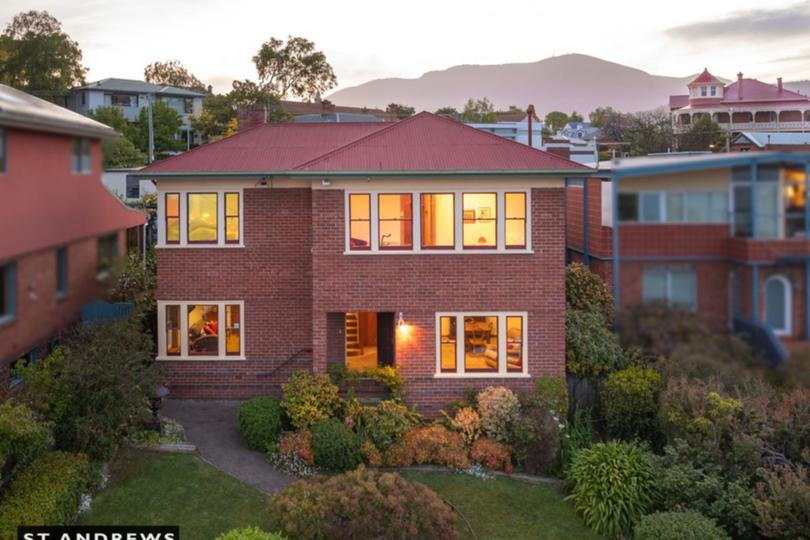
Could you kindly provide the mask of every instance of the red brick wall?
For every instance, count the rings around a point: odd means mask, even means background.
[[[68,280],[67,293],[62,299],[56,296],[56,249],[43,250],[16,259],[16,311],[14,320],[0,327],[0,396],[1,400],[9,386],[9,366],[13,361],[35,348],[43,348],[39,357],[46,353],[43,347],[48,341],[80,318],[81,307],[89,301],[103,297],[105,289],[97,280],[97,238],[89,238],[67,245],[67,276]],[[119,234],[119,250],[123,253],[126,236],[122,230]]]
[[[280,392],[280,385],[294,369],[311,369],[312,327],[311,306],[312,302],[311,227],[311,191],[307,189],[249,189],[243,194],[245,248],[194,248],[158,249],[158,300],[244,300],[245,312],[243,319],[246,361],[161,361],[173,396],[203,398],[247,397],[254,395]]]

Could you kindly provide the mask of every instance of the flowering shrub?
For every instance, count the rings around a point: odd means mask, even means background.
[[[376,448],[372,442],[368,441],[364,441],[361,445],[361,452],[364,462],[371,467],[377,468],[382,466],[382,453]]]
[[[763,536],[770,538],[807,538],[810,527],[810,478],[806,469],[799,464],[795,471],[787,466],[780,466],[766,474],[765,481],[758,484],[756,494],[753,501],[758,518],[757,523],[759,529]]]
[[[487,469],[503,471],[510,475],[512,471],[512,464],[509,450],[502,444],[490,439],[484,438],[479,438],[473,445],[471,449],[471,456],[472,460],[485,466]]]
[[[341,404],[337,386],[333,384],[326,374],[311,374],[300,370],[294,374],[288,383],[282,384],[284,398],[281,405],[289,417],[292,424],[298,429],[309,428],[317,422],[334,416]]]
[[[569,310],[577,310],[598,313],[609,319],[613,312],[613,297],[604,280],[595,274],[586,266],[580,263],[571,263],[566,268],[565,278],[566,286],[566,305]]]
[[[396,443],[385,453],[384,461],[388,466],[399,467],[406,467],[415,463],[420,464],[430,463],[442,465],[446,465],[451,468],[467,469],[470,464],[462,437],[458,434],[441,425],[435,425],[415,427],[406,432],[402,439]]]
[[[371,441],[375,447],[382,451],[386,450],[399,439],[409,428],[418,423],[420,417],[403,405],[394,401],[389,400],[380,402],[377,407],[362,406],[350,417],[357,433],[365,440]]]
[[[282,525],[282,533],[294,539],[351,538],[355,540],[368,540],[394,537],[399,540],[420,540],[426,538],[454,539],[458,536],[454,526],[456,518],[453,512],[432,490],[417,482],[409,482],[396,473],[380,473],[368,471],[362,466],[354,471],[340,475],[297,481],[280,493],[269,498],[269,510],[271,521]]]
[[[277,448],[277,453],[295,455],[310,465],[314,464],[314,460],[312,448],[312,432],[306,429],[302,429],[294,432],[288,432],[283,434],[279,441]]]
[[[319,472],[318,468],[304,460],[295,454],[285,454],[277,452],[271,452],[267,454],[267,460],[273,468],[279,471],[293,476],[302,477],[311,477],[317,475]]]
[[[232,529],[218,536],[215,540],[285,540],[285,537],[277,533],[264,531],[255,526],[236,529]]]
[[[494,387],[490,386],[479,392],[477,399],[478,409],[481,416],[481,423],[482,431],[489,437],[502,442],[508,442],[511,427],[520,415],[520,404],[518,398],[510,389],[503,387]]]
[[[472,407],[464,407],[457,411],[454,418],[450,419],[450,423],[454,429],[460,433],[464,441],[468,445],[472,445],[478,437],[481,429],[481,417]]]

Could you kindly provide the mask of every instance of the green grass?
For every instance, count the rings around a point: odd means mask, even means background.
[[[162,453],[139,450],[123,449],[111,466],[111,485],[99,494],[94,501],[90,512],[81,519],[79,525],[178,525],[183,540],[213,540],[221,533],[232,528],[253,525],[270,530],[266,495],[218,470],[195,455]]]
[[[483,480],[459,474],[425,473],[403,473],[406,478],[425,484],[456,507],[467,519],[480,539],[492,540],[505,539],[514,540],[527,539],[562,540],[597,539],[597,535],[590,531],[578,517],[570,503],[563,501],[563,494],[553,486],[527,484],[513,480],[499,477],[493,480]],[[460,528],[461,538],[472,538],[468,531]]]

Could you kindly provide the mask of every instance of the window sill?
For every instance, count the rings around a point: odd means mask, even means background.
[[[155,249],[241,249],[245,248],[245,244],[215,244],[160,244],[155,246]]]
[[[435,373],[433,378],[462,379],[530,379],[531,375],[524,373],[506,373],[494,372],[486,373],[480,372],[482,373]]]
[[[225,356],[227,357],[216,356],[156,356],[155,361],[169,362],[174,361],[190,362],[199,361],[216,361],[220,362],[225,361],[225,362],[236,361],[246,361],[245,356]]]
[[[530,249],[479,249],[451,250],[431,249],[429,250],[393,250],[363,251],[359,250],[353,251],[344,251],[343,255],[350,255],[354,256],[359,255],[372,255],[376,256],[381,255],[505,255],[533,255],[534,251]]]

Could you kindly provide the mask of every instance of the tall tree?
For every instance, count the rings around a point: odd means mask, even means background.
[[[150,64],[144,68],[144,79],[148,82],[155,84],[172,86],[197,90],[201,92],[207,92],[206,86],[195,76],[178,60],[171,60],[167,61],[157,61]]]
[[[264,43],[253,58],[259,78],[259,86],[270,91],[281,99],[292,96],[308,100],[336,86],[337,80],[332,68],[323,52],[316,50],[313,42],[301,37],[289,36],[287,42],[272,37]]]
[[[626,143],[625,151],[629,152],[632,156],[639,156],[670,151],[673,147],[673,135],[670,115],[666,108],[660,108],[655,110],[638,113],[634,115],[627,115],[627,124],[624,129],[622,141]]]
[[[170,152],[185,149],[185,143],[177,138],[177,134],[182,124],[182,120],[178,112],[163,101],[157,100],[152,103],[152,109],[154,140],[154,147],[156,156]],[[140,111],[138,122],[134,126],[134,143],[141,152],[148,152],[148,110],[145,106]]]
[[[592,126],[600,129],[600,138],[616,141],[621,141],[624,136],[624,131],[628,123],[628,115],[625,115],[609,106],[604,107],[598,107],[589,114],[589,119]]]
[[[544,122],[546,127],[550,133],[555,134],[559,132],[569,121],[569,117],[566,113],[559,111],[553,111],[546,114]]]
[[[386,111],[396,115],[398,119],[403,119],[411,116],[415,114],[415,108],[407,105],[395,103],[391,103],[387,106]]]
[[[717,152],[724,148],[724,144],[726,136],[717,123],[713,121],[709,115],[705,114],[692,124],[688,131],[679,136],[679,150],[684,151],[712,151]]]
[[[91,112],[89,116],[95,120],[111,127],[117,131],[123,137],[112,139],[106,139],[102,141],[102,162],[104,169],[137,167],[147,164],[147,157],[145,153],[138,149],[134,142],[138,136],[138,128],[124,117],[119,107],[100,107]]]
[[[497,117],[495,113],[495,108],[492,102],[486,97],[479,99],[469,98],[464,107],[462,114],[463,121],[473,123],[493,123],[497,121]]]
[[[29,11],[17,14],[7,26],[0,40],[0,82],[49,100],[57,102],[66,95],[71,87],[84,83],[86,68],[81,65],[82,53],[77,42],[62,30],[61,22],[45,11]]]
[[[443,115],[450,116],[456,119],[460,117],[460,114],[456,108],[450,106],[446,106],[440,108],[435,111],[435,114],[439,115]]]
[[[569,117],[569,122],[583,122],[584,120],[583,116],[579,113],[577,111],[573,111]]]

